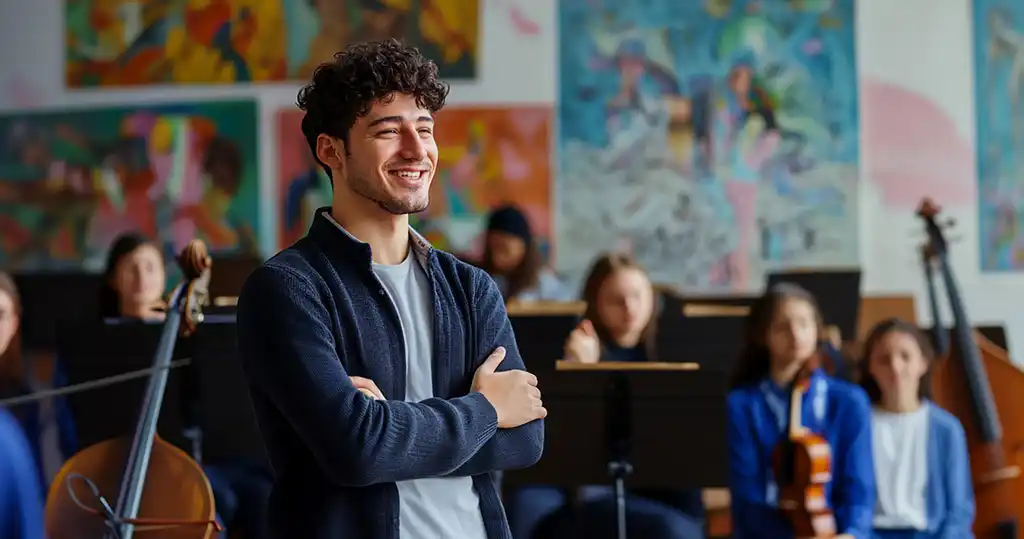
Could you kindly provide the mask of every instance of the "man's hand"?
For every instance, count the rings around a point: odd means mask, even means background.
[[[357,389],[369,397],[378,400],[386,400],[381,391],[372,380],[351,375],[350,380]]]
[[[537,386],[537,378],[533,374],[520,370],[512,370],[496,373],[496,369],[505,357],[505,349],[499,346],[475,372],[471,390],[482,393],[497,411],[498,428],[514,428],[538,419],[546,418],[547,412],[542,404],[540,391]]]

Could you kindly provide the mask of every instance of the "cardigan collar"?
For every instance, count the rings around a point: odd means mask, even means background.
[[[341,226],[332,216],[330,207],[321,207],[316,210],[308,235],[313,241],[330,251],[336,251],[345,256],[345,260],[363,260],[368,267],[372,261],[372,251],[369,244],[358,239]],[[410,225],[410,246],[418,261],[424,269],[429,269],[429,262],[434,253],[434,247]]]

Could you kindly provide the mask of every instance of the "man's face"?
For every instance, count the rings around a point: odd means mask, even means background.
[[[429,201],[429,190],[437,162],[438,152],[434,137],[434,122],[430,112],[418,106],[413,96],[396,94],[391,102],[375,102],[367,115],[357,119],[349,134],[348,155],[343,144],[335,140],[335,154],[342,164],[341,178],[354,193],[373,202],[389,213],[398,215],[422,212],[427,208]],[[327,137],[321,136],[321,146]],[[324,162],[333,166],[330,160]]]

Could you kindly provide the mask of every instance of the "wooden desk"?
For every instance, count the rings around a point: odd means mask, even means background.
[[[582,363],[577,361],[561,359],[556,362],[556,371],[600,371],[604,372],[613,371],[693,371],[700,370],[700,364],[689,362],[617,362],[607,361],[595,363]]]

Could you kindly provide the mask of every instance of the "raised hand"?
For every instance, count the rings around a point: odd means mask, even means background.
[[[570,334],[567,339],[564,351],[567,360],[585,363],[597,363],[600,358],[601,344],[591,320],[584,319]]]
[[[536,376],[523,370],[512,370],[500,372],[495,371],[505,357],[505,349],[499,346],[477,370],[473,378],[472,390],[482,393],[497,411],[499,428],[513,428],[547,416],[547,411],[543,406]]]

